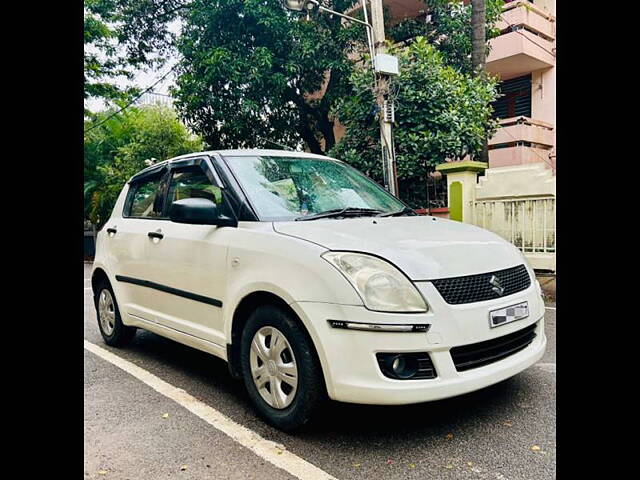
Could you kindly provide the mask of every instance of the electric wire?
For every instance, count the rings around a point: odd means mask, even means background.
[[[102,125],[112,118],[131,106],[145,94],[151,90],[169,75],[178,65],[177,62],[174,66],[161,77],[150,86],[144,90],[138,95],[125,105],[110,115],[100,122],[84,131],[87,133],[98,127]]]

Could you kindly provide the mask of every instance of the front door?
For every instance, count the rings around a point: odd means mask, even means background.
[[[169,328],[206,340],[224,348],[226,344],[222,322],[222,305],[225,296],[228,234],[230,229],[207,225],[176,224],[166,218],[154,223],[148,239],[146,259],[149,267],[147,279],[154,284],[153,293],[157,322]],[[205,163],[185,167],[171,168],[164,212],[166,217],[173,201],[196,197],[210,199],[220,206],[222,202],[221,189],[212,182]]]

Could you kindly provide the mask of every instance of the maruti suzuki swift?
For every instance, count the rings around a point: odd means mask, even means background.
[[[294,430],[306,424],[325,399],[364,404],[395,405],[430,401],[467,393],[507,379],[539,361],[545,351],[544,307],[538,282],[520,250],[495,234],[472,225],[419,214],[345,162],[313,154],[272,150],[228,150],[189,154],[153,165],[134,175],[122,190],[109,220],[98,234],[92,282],[99,328],[106,344],[121,347],[131,340],[139,327],[226,360],[231,375],[242,380],[258,413],[269,423],[283,430]]]

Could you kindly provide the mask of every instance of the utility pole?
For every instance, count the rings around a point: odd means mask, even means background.
[[[379,108],[379,119],[384,182],[385,186],[391,194],[398,196],[398,187],[396,169],[395,153],[392,132],[393,103],[389,91],[389,76],[379,72],[376,66],[376,93],[375,91],[376,102]],[[379,54],[386,54],[383,7],[382,0],[370,0],[371,10],[371,20],[373,39],[374,53],[377,58]],[[366,4],[362,6],[366,9]],[[376,57],[372,61],[376,62]]]
[[[317,7],[321,11],[336,15],[354,22],[367,26],[367,38],[375,74],[375,96],[379,114],[380,133],[384,184],[391,194],[398,196],[398,185],[396,171],[395,155],[392,132],[392,124],[394,120],[394,105],[389,93],[389,75],[399,75],[397,58],[386,54],[383,8],[382,0],[369,0],[371,7],[371,24],[369,23],[366,4],[366,0],[361,0],[363,9],[364,21],[357,19],[323,6],[318,0],[282,0],[283,5],[290,10],[300,12],[306,9],[308,18],[310,11]]]

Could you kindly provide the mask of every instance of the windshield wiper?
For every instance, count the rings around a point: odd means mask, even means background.
[[[417,215],[417,214],[413,209],[406,207],[402,208],[404,209],[398,211],[378,214],[377,217],[390,217],[394,216],[411,215]]]
[[[329,210],[322,212],[311,214],[306,215],[295,218],[295,221],[302,221],[313,220],[323,218],[331,218],[343,216],[360,216],[370,214],[382,213],[377,209],[346,207],[347,208]]]

